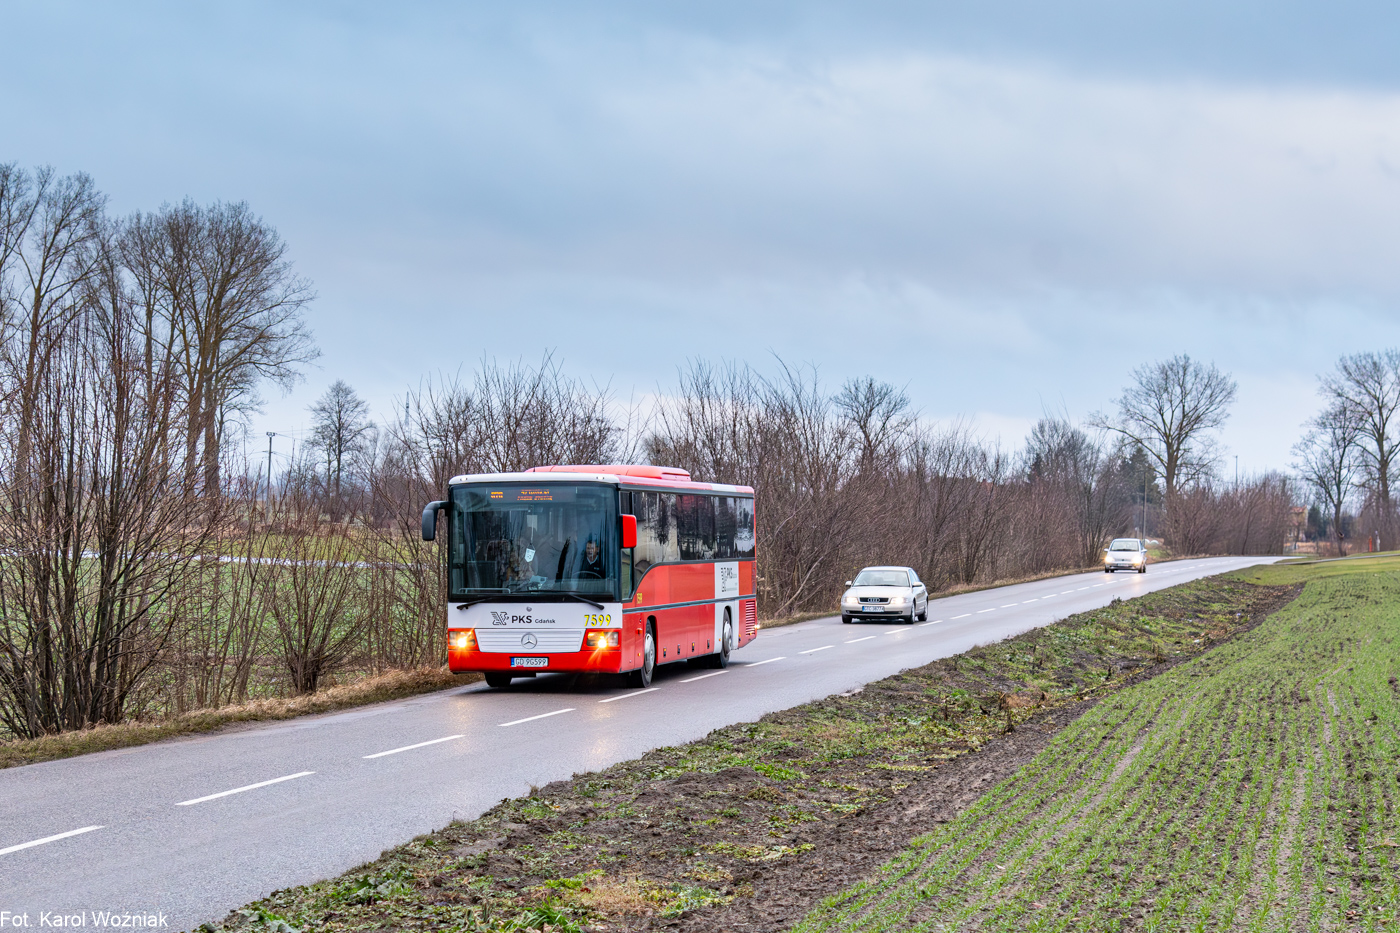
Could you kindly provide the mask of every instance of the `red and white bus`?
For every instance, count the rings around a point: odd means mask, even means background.
[[[439,513],[446,513],[449,667],[455,672],[483,672],[491,687],[507,687],[512,679],[547,672],[626,672],[632,686],[649,686],[656,665],[689,660],[727,667],[731,653],[757,636],[754,499],[751,487],[694,482],[686,471],[667,467],[574,465],[536,467],[525,472],[458,476],[451,479],[447,499],[430,503],[423,512],[422,537],[434,540]]]

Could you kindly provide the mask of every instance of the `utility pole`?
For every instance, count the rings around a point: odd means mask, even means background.
[[[273,439],[276,435],[275,432],[267,431],[268,443],[268,465],[266,485],[265,504],[265,512],[270,523],[272,494],[272,471]]]
[[[1142,537],[1144,549],[1148,538],[1147,529],[1148,489],[1150,480],[1151,470],[1150,464],[1144,456],[1144,489],[1142,529]]]

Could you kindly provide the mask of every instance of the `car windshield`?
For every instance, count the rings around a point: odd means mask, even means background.
[[[1114,551],[1137,551],[1141,548],[1138,539],[1115,539],[1110,545],[1109,550]]]
[[[910,585],[908,572],[900,570],[877,570],[867,569],[860,572],[853,584],[857,586],[887,586],[906,587]]]
[[[449,561],[450,597],[497,593],[550,591],[612,596],[617,589],[618,555],[613,529],[616,525],[616,491],[612,486],[575,484],[533,485],[479,485],[453,487]]]

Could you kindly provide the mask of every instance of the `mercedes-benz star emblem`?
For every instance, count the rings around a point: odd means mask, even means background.
[[[537,644],[537,637],[532,633],[525,633],[521,639],[521,645],[526,648],[535,648]]]

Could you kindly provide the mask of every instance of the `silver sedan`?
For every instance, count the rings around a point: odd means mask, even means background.
[[[1104,572],[1111,573],[1121,569],[1142,573],[1146,573],[1147,561],[1147,550],[1143,541],[1135,538],[1120,538],[1113,540],[1105,551],[1104,564]]]
[[[893,618],[902,622],[927,621],[928,590],[912,568],[892,566],[864,567],[853,581],[848,581],[841,602],[842,621],[849,624],[857,618],[866,619]]]

